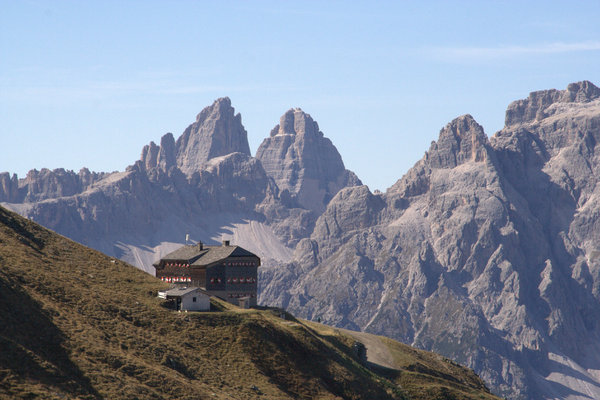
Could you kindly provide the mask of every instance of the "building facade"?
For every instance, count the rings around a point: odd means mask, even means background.
[[[164,281],[180,287],[200,287],[210,294],[221,298],[233,304],[255,306],[257,295],[257,269],[260,265],[260,258],[254,254],[238,246],[233,246],[227,241],[223,241],[222,246],[207,246],[200,243],[193,245],[186,245],[165,256],[154,265],[157,277]]]

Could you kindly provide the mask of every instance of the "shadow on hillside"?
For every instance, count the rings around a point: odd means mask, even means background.
[[[15,214],[13,214],[4,208],[0,206],[0,225],[3,225],[12,230],[16,235],[19,241],[37,252],[39,252],[44,246],[44,242],[31,231],[31,227],[25,226],[28,222]]]
[[[62,332],[56,327],[42,307],[26,293],[19,288],[11,285],[5,275],[0,272],[0,350],[0,369],[8,370],[10,374],[15,374],[13,379],[22,388],[26,386],[48,389],[70,394],[80,398],[97,399],[101,397],[92,386],[89,380],[75,364],[70,360],[67,352],[63,345],[66,339]]]
[[[342,398],[365,398],[388,399],[394,398],[381,387],[376,385],[365,385],[365,382],[371,382],[365,370],[328,346],[309,330],[303,327],[290,330],[282,329],[271,324],[256,322],[250,322],[243,325],[240,330],[241,341],[245,344],[244,349],[250,356],[254,365],[280,389],[291,397],[298,398],[314,398],[319,396],[319,392],[323,390]],[[342,348],[337,350],[352,352],[345,346],[341,344]]]

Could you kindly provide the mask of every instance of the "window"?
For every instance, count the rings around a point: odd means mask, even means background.
[[[196,296],[195,298],[194,296],[192,299],[193,302],[196,302],[197,300]]]

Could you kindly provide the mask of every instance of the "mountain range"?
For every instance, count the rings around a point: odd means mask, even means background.
[[[177,140],[170,133],[144,147],[141,158],[123,172],[100,173],[53,170],[30,171],[23,180],[7,173],[0,174],[0,201],[5,206],[68,237],[151,272],[151,261],[181,244],[187,232],[193,240],[218,241],[224,236],[262,256],[259,303],[283,307],[303,318],[322,321],[335,326],[385,335],[424,349],[433,350],[475,370],[498,395],[513,399],[550,398],[587,399],[600,398],[600,306],[600,215],[599,156],[595,151],[600,138],[600,89],[585,80],[562,89],[533,92],[528,98],[511,103],[506,112],[505,127],[490,137],[469,114],[457,118],[444,127],[422,159],[384,193],[372,193],[355,174],[345,169],[341,156],[310,115],[297,108],[286,112],[252,158],[240,115],[235,113],[228,98],[219,99],[203,110]]]

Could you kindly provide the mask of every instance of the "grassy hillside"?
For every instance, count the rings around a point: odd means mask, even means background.
[[[352,349],[355,338],[341,331],[289,317],[284,320],[273,310],[241,310],[215,299],[213,304],[224,311],[207,313],[176,313],[163,308],[155,292],[166,287],[164,283],[131,266],[78,244],[0,208],[0,398],[113,399],[369,399],[492,399],[478,378],[470,371],[456,367],[429,353],[417,351],[393,341],[388,342],[401,370],[367,369],[359,363]]]

